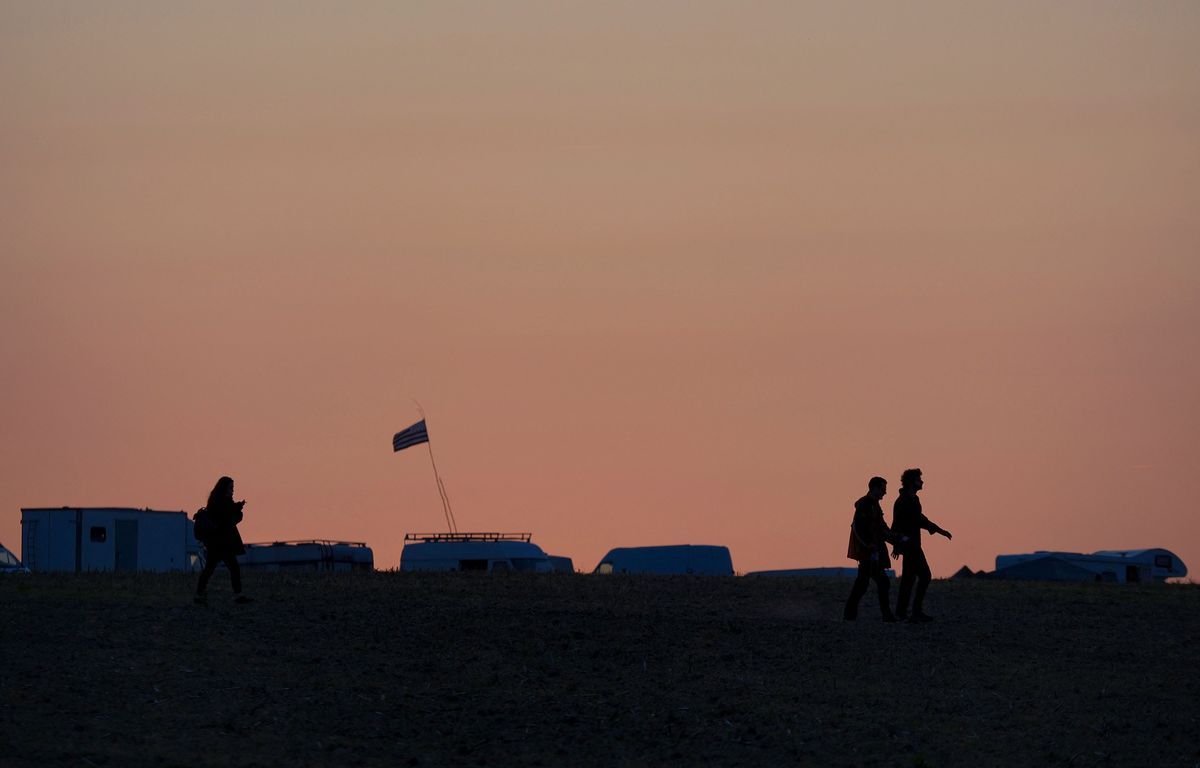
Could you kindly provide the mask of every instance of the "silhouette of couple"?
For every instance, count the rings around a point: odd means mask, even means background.
[[[921,544],[921,529],[952,539],[950,532],[933,523],[923,514],[917,494],[924,486],[921,469],[915,468],[902,472],[900,493],[894,504],[892,527],[886,524],[879,501],[886,495],[887,480],[877,476],[870,479],[867,494],[855,502],[855,512],[849,540],[848,557],[859,562],[858,572],[843,614],[844,620],[856,620],[859,602],[867,590],[869,581],[875,580],[883,621],[892,622],[906,619],[913,622],[927,622],[933,619],[923,612],[923,600],[931,578],[931,572]],[[884,569],[888,558],[887,543],[892,544],[892,558],[904,560],[895,615],[890,608],[890,584]],[[908,610],[914,584],[916,588],[910,615]]]
[[[234,480],[226,475],[219,479],[209,495],[206,506],[194,515],[194,536],[205,546],[205,562],[199,577],[194,603],[207,605],[207,585],[217,566],[224,561],[230,573],[232,587],[236,603],[250,603],[252,599],[241,594],[242,589],[240,571],[237,556],[245,553],[244,545],[237,527],[243,518],[244,501],[233,501]]]

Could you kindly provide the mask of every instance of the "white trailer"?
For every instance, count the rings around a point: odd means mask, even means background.
[[[1052,551],[1041,551],[1025,554],[997,555],[996,570],[989,576],[1006,579],[1065,581],[1093,581],[1123,583],[1148,582],[1164,582],[1169,578],[1183,578],[1188,574],[1187,567],[1178,556],[1166,549],[1152,548],[1135,550],[1114,550],[1098,551],[1090,554]]]
[[[593,573],[610,574],[614,573],[676,575],[692,574],[699,575],[734,575],[730,552],[727,547],[708,545],[671,545],[665,546],[624,547],[610,550],[601,560]]]
[[[237,557],[242,570],[266,572],[295,572],[299,571],[330,572],[373,570],[373,552],[365,543],[325,540],[303,540],[245,544],[246,554]]]
[[[149,572],[190,571],[200,568],[200,546],[193,536],[192,524],[186,512],[114,507],[64,507],[60,508],[22,508],[22,561],[33,572],[90,572],[94,571]]]
[[[554,567],[546,553],[537,545],[532,543],[530,533],[494,533],[406,534],[400,564],[401,572],[424,571],[463,571],[494,572],[511,571],[545,573],[553,572]]]

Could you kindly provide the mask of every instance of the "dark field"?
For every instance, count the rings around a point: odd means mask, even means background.
[[[0,765],[651,765],[1045,765],[1190,766],[1200,764],[1200,674],[1193,650],[1200,633],[1200,587],[1190,586],[1059,585],[969,581],[934,582],[926,608],[940,618],[930,625],[884,625],[869,594],[856,624],[839,621],[849,581],[733,578],[362,574],[246,577],[254,605],[230,604],[227,575],[215,576],[208,609],[190,604],[193,576],[0,576]]]

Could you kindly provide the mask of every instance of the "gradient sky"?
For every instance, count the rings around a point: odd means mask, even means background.
[[[993,566],[997,552],[1167,546],[1200,574],[1200,517],[1194,511],[1200,432],[1200,4],[1184,2],[932,3],[272,3],[14,2],[0,1],[0,541],[19,553],[21,506],[107,505],[196,510],[221,473],[236,478],[246,541],[319,537],[367,540],[380,568],[397,566],[404,532],[442,529],[441,507],[424,446],[393,455],[389,438],[427,410],[435,454],[462,529],[533,531],[535,542],[589,570],[609,547],[690,542],[729,545],[737,571],[843,564],[852,505],[873,473],[891,479],[887,513],[904,467],[925,469],[925,512],[956,535],[928,546],[935,575]]]

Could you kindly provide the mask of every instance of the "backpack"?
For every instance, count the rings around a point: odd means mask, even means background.
[[[216,525],[206,508],[200,508],[193,516],[193,533],[196,540],[204,544],[216,530]]]

